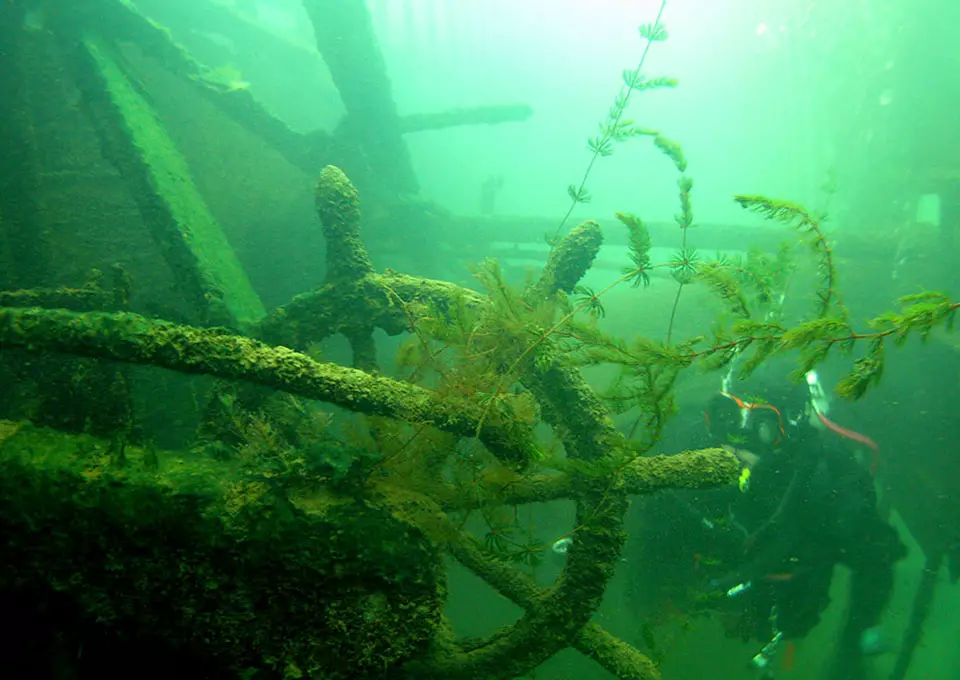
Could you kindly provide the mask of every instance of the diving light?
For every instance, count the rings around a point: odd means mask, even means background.
[[[825,415],[829,413],[830,407],[830,402],[820,382],[816,371],[812,370],[805,374],[806,384],[807,382],[809,396],[814,408],[818,414]]]

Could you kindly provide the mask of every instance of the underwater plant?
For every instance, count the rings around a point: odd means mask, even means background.
[[[667,77],[648,78],[642,71],[652,44],[666,40],[668,36],[661,19],[666,8],[666,0],[662,0],[654,22],[639,27],[639,34],[645,43],[636,67],[622,71],[622,85],[604,119],[599,125],[599,134],[587,140],[587,147],[591,154],[579,183],[568,185],[567,189],[570,205],[553,233],[545,235],[545,239],[551,246],[555,245],[574,210],[578,204],[590,203],[592,197],[587,187],[588,180],[597,161],[614,153],[615,144],[637,137],[653,137],[658,147],[666,142],[657,131],[635,125],[635,121],[624,118],[633,93],[663,87],[675,87],[677,83],[675,79]]]

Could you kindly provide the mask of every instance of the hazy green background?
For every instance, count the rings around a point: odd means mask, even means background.
[[[857,129],[858,140],[843,139],[858,118],[866,121],[881,108],[901,105],[895,94],[895,62],[888,39],[902,17],[901,3],[821,2],[717,2],[709,0],[678,0],[668,3],[663,19],[671,38],[650,51],[645,73],[677,77],[679,88],[640,94],[627,116],[683,143],[696,181],[697,213],[702,221],[718,222],[744,219],[729,199],[733,193],[751,192],[790,196],[801,201],[814,202],[828,172],[853,173],[855,158],[841,159],[845,144],[866,142],[871,130]],[[489,174],[502,174],[507,182],[498,207],[505,213],[546,215],[563,212],[566,184],[580,179],[587,155],[585,140],[593,134],[621,84],[621,70],[635,67],[643,45],[635,27],[653,20],[660,3],[650,0],[545,1],[487,0],[418,1],[412,0],[370,0],[370,6],[402,113],[478,104],[519,101],[530,104],[536,113],[528,124],[440,131],[410,136],[410,144],[425,194],[461,212],[476,209],[478,186]],[[669,219],[674,211],[674,175],[667,160],[640,139],[603,162],[590,182],[595,198],[584,214],[607,214],[616,209],[634,209],[653,219]]]

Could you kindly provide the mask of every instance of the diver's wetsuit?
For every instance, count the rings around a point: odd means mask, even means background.
[[[868,474],[839,443],[815,431],[808,431],[803,438],[795,438],[776,451],[767,453],[752,467],[748,492],[725,491],[729,516],[728,531],[738,535],[738,541],[727,540],[721,565],[729,558],[738,566],[718,581],[724,585],[751,582],[751,587],[726,605],[741,610],[735,632],[764,641],[771,639],[774,625],[789,639],[806,635],[817,623],[829,600],[829,588],[835,564],[843,564],[852,570],[849,610],[838,652],[837,678],[858,678],[861,634],[877,624],[893,587],[893,565],[906,551],[892,527],[883,521],[877,511],[875,490]],[[776,606],[776,620],[771,620],[772,607]]]

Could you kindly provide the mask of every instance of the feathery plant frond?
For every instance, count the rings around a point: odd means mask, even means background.
[[[607,364],[619,367],[619,373],[613,384],[600,395],[608,409],[614,413],[625,413],[636,408],[637,414],[628,436],[635,454],[643,454],[658,440],[663,427],[674,410],[673,387],[680,372],[692,363],[684,354],[690,349],[673,347],[641,337],[627,340],[606,334],[595,325],[573,321],[567,326],[560,342],[568,361],[576,367]],[[638,428],[642,434],[639,440],[633,437]]]
[[[625,86],[634,91],[662,88],[672,88],[677,86],[677,80],[669,77],[648,78],[637,70],[625,69],[622,73],[622,78]],[[640,134],[655,135],[656,133],[650,130],[646,130]]]
[[[835,389],[838,395],[849,400],[856,400],[864,396],[870,387],[878,383],[882,375],[885,363],[883,339],[877,339],[871,343],[865,355],[855,360],[852,370],[840,380]]]
[[[719,253],[714,261],[701,265],[699,276],[735,316],[741,318],[753,318],[759,313],[764,313],[768,319],[779,316],[779,308],[773,298],[782,298],[786,277],[793,268],[790,243],[784,243],[778,250],[777,256],[771,256],[757,248],[751,248],[745,258],[739,255],[733,256]],[[753,290],[753,299],[748,298],[746,289]]]
[[[581,203],[591,203],[592,197],[587,189],[583,186],[577,187],[573,184],[569,184],[567,190],[569,198],[570,197],[574,204]]]
[[[687,163],[681,144],[659,135],[653,140],[659,150],[672,161],[680,175],[677,182],[681,207],[681,212],[674,219],[681,231],[681,242],[680,251],[671,267],[673,276],[678,284],[669,319],[666,335],[666,343],[670,343],[672,336],[676,315],[684,287],[697,277],[697,259],[695,249],[688,248],[687,239],[688,231],[693,225],[693,215],[690,194],[693,187],[693,180],[685,174]]]
[[[648,271],[651,266],[650,250],[652,245],[648,230],[643,222],[637,217],[630,213],[616,212],[615,217],[628,229],[628,252],[632,266],[624,269],[623,274],[628,276],[628,279],[635,288],[641,285],[645,287],[649,286],[650,280]]]
[[[845,337],[833,338],[833,342],[840,344],[843,349],[850,350],[856,341],[869,339],[870,343],[865,354],[855,360],[853,368],[838,384],[836,390],[839,395],[850,400],[860,399],[872,386],[877,384],[882,376],[885,364],[884,343],[889,337],[897,347],[903,346],[911,335],[917,334],[925,342],[936,327],[952,330],[959,304],[953,301],[941,292],[929,291],[902,297],[896,303],[903,311],[892,311],[884,313],[867,323],[877,332],[865,334],[850,333]]]
[[[817,292],[819,306],[816,316],[821,317],[834,313],[846,318],[847,313],[836,289],[837,283],[837,274],[834,262],[832,249],[823,232],[821,225],[822,218],[813,217],[802,205],[759,195],[738,195],[733,198],[746,210],[762,215],[766,219],[784,224],[797,230],[806,237],[806,242],[819,258],[819,275],[823,284]]]
[[[958,305],[941,292],[928,291],[900,297],[896,304],[904,310],[900,312],[888,312],[877,317],[870,322],[871,326],[885,332],[889,332],[898,346],[903,346],[911,333],[918,333],[924,341],[936,327],[942,326],[949,330],[952,330]]]
[[[670,270],[673,277],[681,286],[689,284],[694,280],[698,273],[699,256],[695,248],[683,248],[677,252],[669,263]]]
[[[681,174],[677,182],[681,207],[681,213],[675,216],[675,221],[680,228],[685,230],[693,226],[693,217],[690,193],[693,187],[693,180],[684,174]],[[686,161],[683,161],[683,167],[686,167]]]
[[[727,365],[741,353],[753,351],[741,368],[741,375],[747,375],[769,356],[793,350],[800,351],[800,361],[791,377],[798,382],[810,370],[827,359],[833,349],[849,354],[861,343],[868,342],[866,352],[854,361],[853,367],[839,382],[834,391],[841,397],[850,400],[858,400],[880,381],[885,367],[885,344],[889,340],[899,347],[914,335],[925,341],[936,328],[952,329],[960,303],[939,292],[931,291],[902,297],[895,302],[900,311],[888,311],[868,321],[869,332],[857,332],[844,317],[821,317],[787,328],[773,322],[761,322],[745,319],[734,324],[731,329],[716,329],[711,347],[691,351],[684,356],[687,360],[700,362],[705,369],[716,369]]]
[[[667,39],[668,35],[665,28],[659,23],[659,15],[656,23],[641,25],[638,30],[641,36],[649,42],[663,41]]]
[[[750,318],[750,312],[746,297],[740,283],[726,266],[720,261],[703,264],[697,271],[698,278],[705,282],[710,290],[720,299],[735,317]]]
[[[600,125],[599,135],[588,140],[587,145],[592,154],[579,184],[571,184],[568,188],[568,195],[571,200],[569,207],[552,235],[546,235],[546,241],[551,247],[556,244],[564,227],[577,205],[589,201],[589,193],[586,186],[594,166],[599,158],[610,156],[614,150],[614,144],[638,136],[660,136],[657,131],[636,126],[633,121],[623,118],[633,93],[650,89],[676,86],[676,80],[668,77],[648,78],[643,75],[643,67],[652,44],[667,39],[667,33],[661,22],[667,0],[662,0],[654,22],[640,27],[639,32],[645,43],[639,60],[635,68],[625,70],[622,75],[623,83],[605,119]]]
[[[654,143],[657,148],[674,163],[679,173],[684,173],[687,167],[687,163],[681,145],[675,141],[658,134],[654,139]]]
[[[793,245],[789,241],[784,241],[773,256],[755,247],[748,250],[746,260],[738,259],[734,266],[742,283],[748,285],[755,290],[757,304],[768,317],[780,315],[780,307],[784,297],[788,278],[796,268]]]
[[[577,304],[582,307],[586,313],[596,318],[602,318],[606,316],[606,311],[601,301],[593,289],[582,285],[578,285],[574,287],[573,292],[576,297]]]

